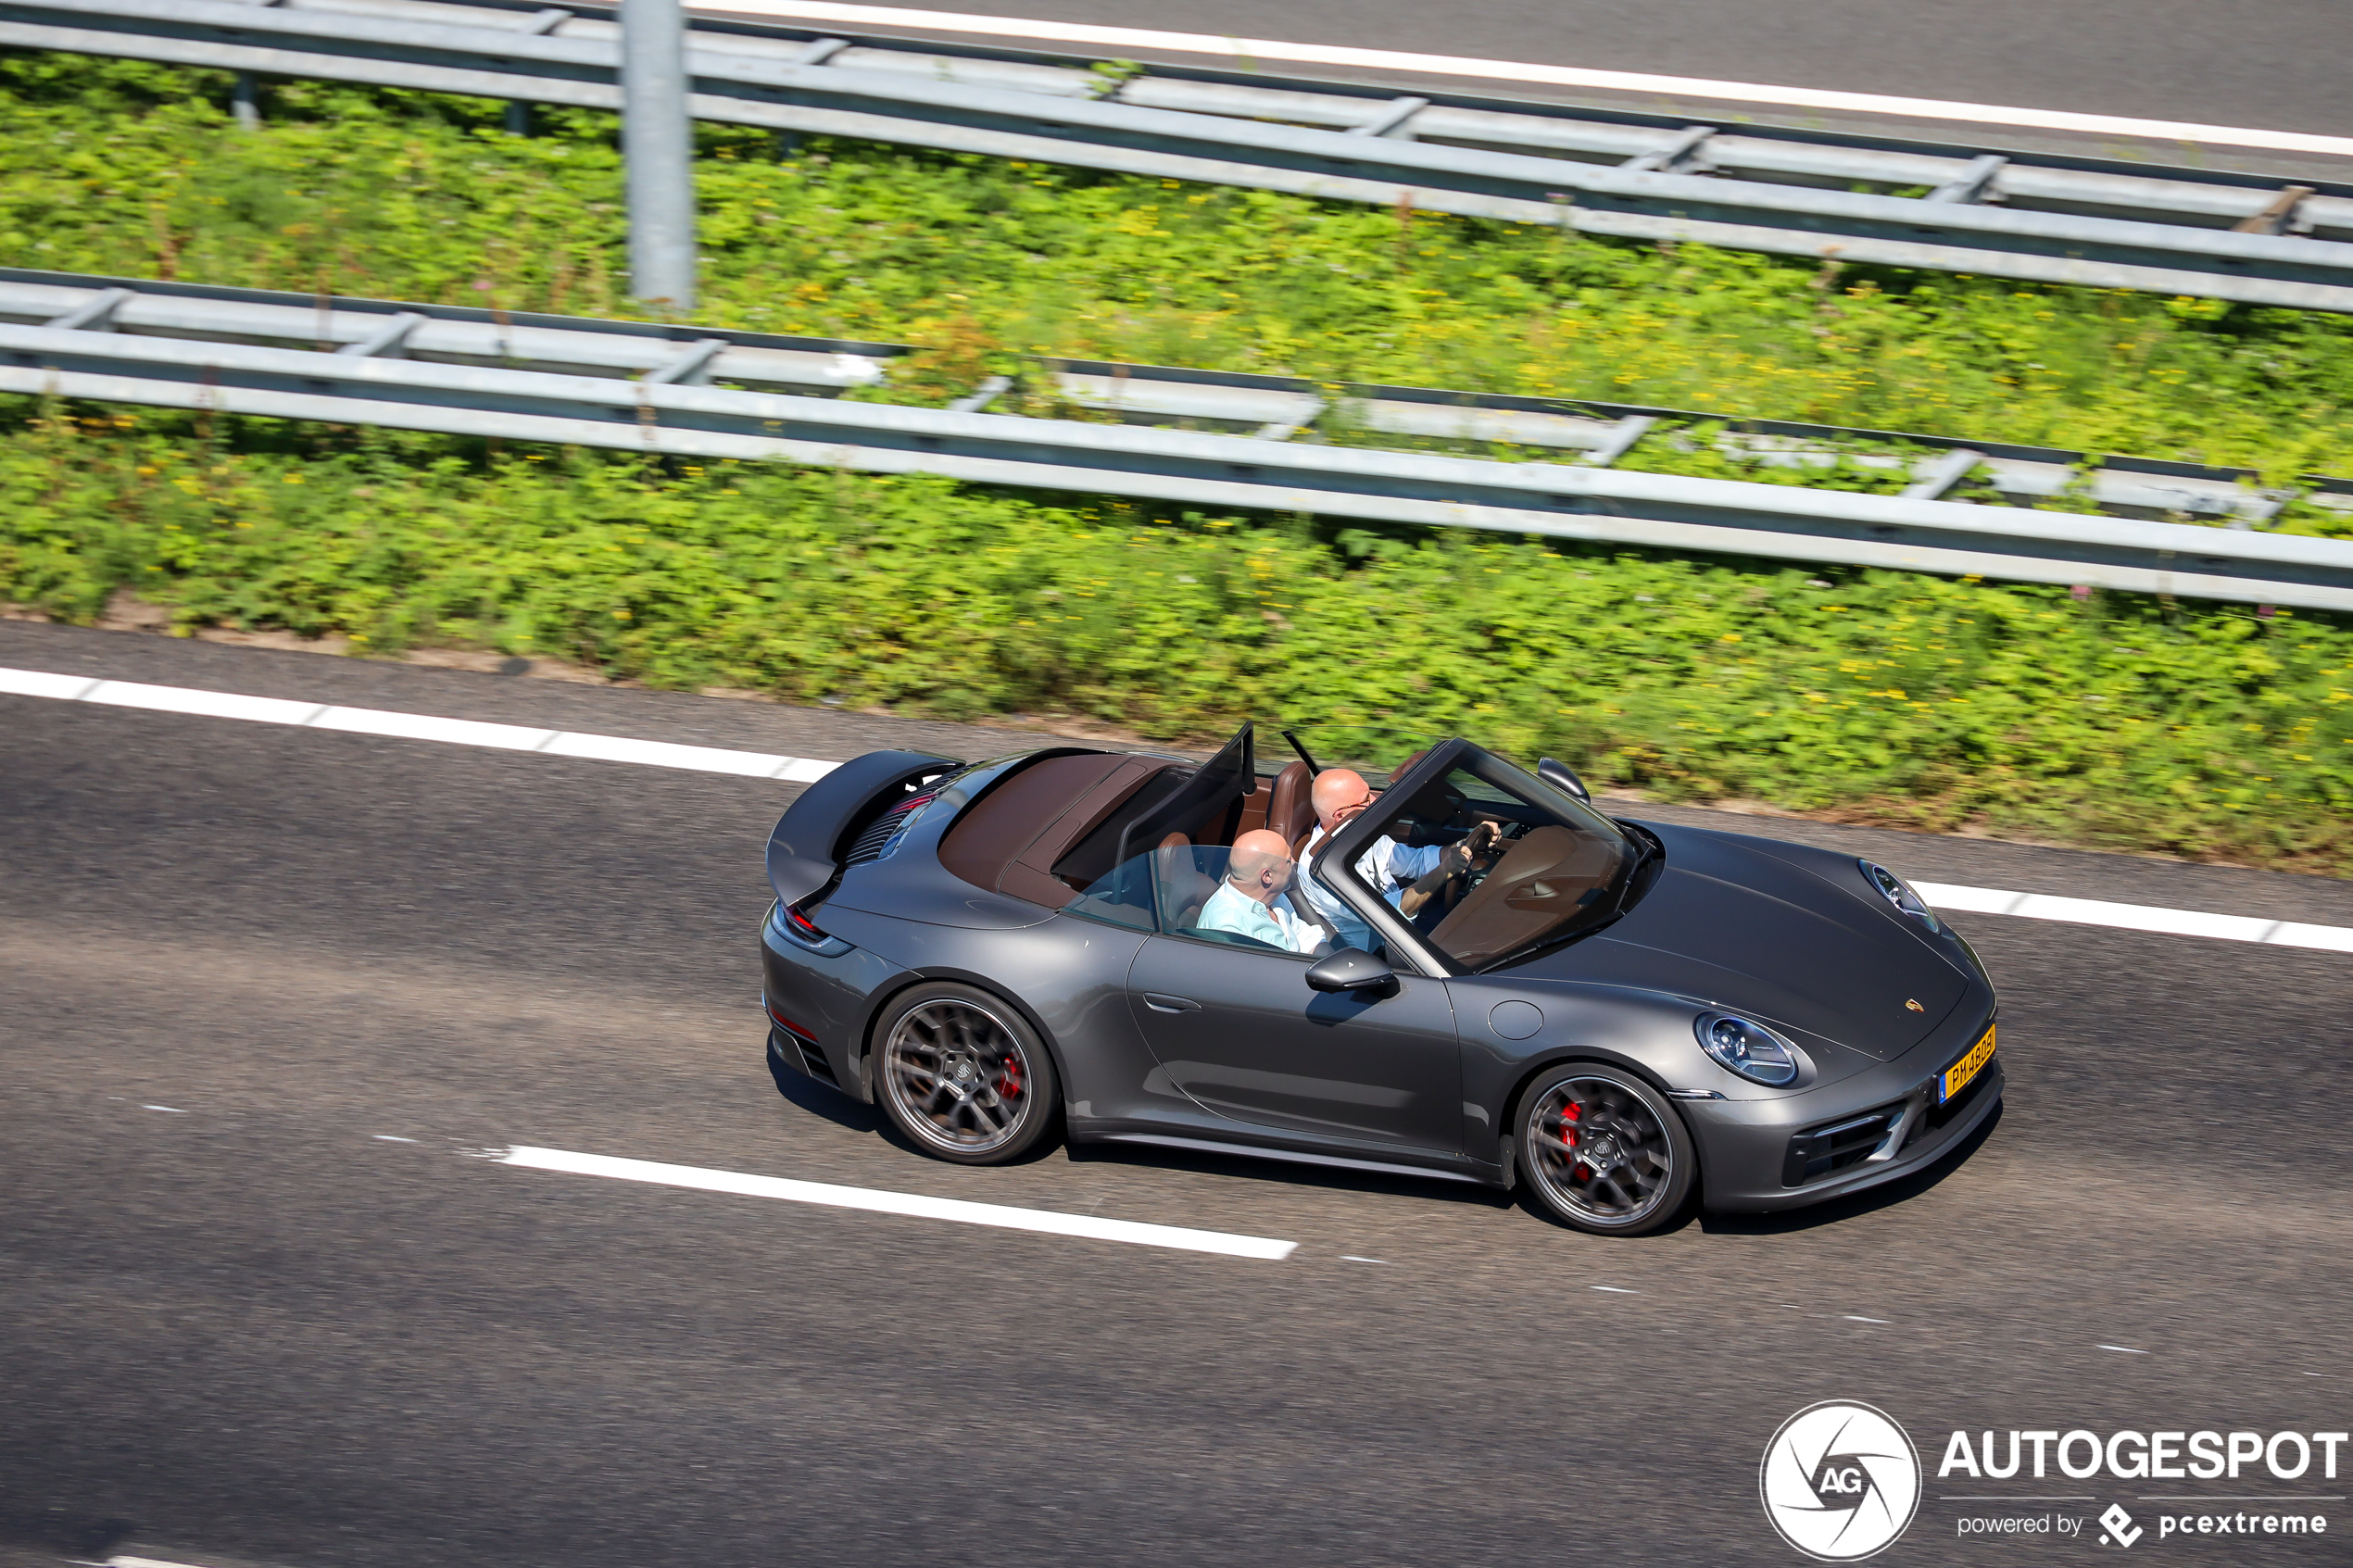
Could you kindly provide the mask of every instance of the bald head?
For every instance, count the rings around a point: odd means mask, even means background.
[[[1268,897],[1288,881],[1290,861],[1288,844],[1278,834],[1269,830],[1255,830],[1238,835],[1230,852],[1227,877],[1245,892],[1256,897],[1264,887]]]
[[[1361,774],[1347,769],[1330,769],[1316,774],[1311,791],[1311,801],[1318,820],[1327,834],[1337,832],[1340,825],[1362,812],[1375,797]]]

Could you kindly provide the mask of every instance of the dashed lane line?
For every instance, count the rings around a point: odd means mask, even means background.
[[[517,1146],[495,1152],[490,1158],[507,1165],[853,1210],[1276,1261],[1289,1257],[1298,1246],[1292,1241],[842,1185],[554,1149]]]
[[[1338,45],[815,0],[702,0],[689,7],[697,12],[879,28],[912,27],[938,31],[1202,55],[1239,61],[1251,69],[1271,61],[1695,98],[2182,142],[2215,144],[2341,157],[2353,156],[2353,137],[1750,82]]]
[[[661,767],[799,783],[814,782],[840,765],[835,761],[297,701],[0,667],[0,695],[93,703],[104,706],[500,749],[566,758]],[[1914,888],[1935,909],[2353,954],[2353,928],[1918,881]]]

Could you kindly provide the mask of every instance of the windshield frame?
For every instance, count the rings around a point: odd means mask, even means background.
[[[1355,872],[1355,862],[1396,814],[1377,804],[1342,826],[1315,856],[1312,872],[1362,916],[1392,950],[1409,952],[1428,973],[1458,976],[1490,972],[1605,928],[1627,911],[1635,880],[1652,856],[1646,841],[1588,804],[1554,787],[1533,773],[1467,741],[1456,737],[1436,745],[1379,793],[1401,791],[1407,797],[1457,769],[1557,815],[1569,826],[1605,837],[1618,848],[1622,863],[1611,880],[1607,914],[1510,951],[1475,969],[1453,959],[1393,909]]]

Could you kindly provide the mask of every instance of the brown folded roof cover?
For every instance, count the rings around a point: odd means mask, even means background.
[[[1035,763],[1004,781],[963,815],[943,838],[938,852],[943,866],[961,878],[981,887],[1059,909],[1080,892],[1051,873],[1057,860],[1152,775],[1172,765],[1169,759],[1117,754],[1088,754],[1052,758]]]

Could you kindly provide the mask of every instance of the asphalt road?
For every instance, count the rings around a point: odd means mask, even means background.
[[[2353,96],[2344,87],[2353,45],[2342,0],[1456,0],[1441,7],[1404,0],[941,0],[936,10],[1383,49],[2326,134],[2353,134]],[[1757,108],[1747,117],[1770,122],[1864,125],[1898,133],[2003,145],[2100,150],[2098,142],[2034,132],[1978,132],[1956,124]],[[2235,167],[2311,169],[2342,178],[2343,169],[2283,155],[2114,144],[2106,150],[2181,162],[2201,158]],[[1707,117],[1740,116],[1741,106],[1696,99],[1683,103],[1520,85],[1502,89],[1516,95],[1661,108]],[[1265,68],[1312,75],[1335,72],[1276,65]],[[701,8],[723,10],[726,0],[697,0]]]
[[[0,696],[0,1559],[29,1563],[116,1553],[295,1568],[856,1564],[1793,1562],[1758,1511],[1757,1456],[1784,1417],[1823,1398],[1869,1399],[1902,1419],[1933,1464],[1951,1428],[2345,1430],[2348,1423],[2353,959],[1983,916],[1960,920],[2004,988],[2007,1114],[1967,1156],[1904,1189],[1780,1220],[1704,1220],[1641,1242],[1592,1240],[1472,1189],[1171,1155],[1061,1150],[1006,1171],[965,1171],[922,1160],[823,1089],[779,1090],[762,1062],[754,942],[765,897],[757,850],[790,789],[773,783]],[[1,664],[825,757],[904,739],[978,756],[1010,748],[1002,733],[0,622]],[[466,1153],[519,1143],[1292,1239],[1282,1262],[1204,1256],[504,1168]],[[1921,877],[2353,925],[2353,886],[2313,879],[1797,823],[1716,819],[1869,851]],[[2009,1512],[2137,1510],[2146,1482],[1938,1483],[1888,1562],[2017,1563],[2091,1555],[2090,1539],[1957,1540],[1957,1493],[2081,1492],[2095,1500]],[[2139,1554],[2201,1562],[2342,1562],[2353,1511],[2328,1504],[2334,1538],[2142,1542]],[[2342,1496],[2352,1486],[2257,1475],[2174,1493]]]

